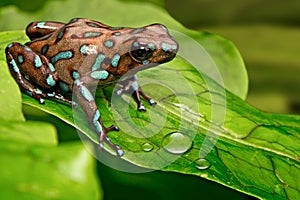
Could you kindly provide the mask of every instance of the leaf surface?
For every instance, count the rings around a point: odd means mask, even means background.
[[[1,161],[0,171],[1,183],[0,182],[1,188],[0,194],[2,198],[8,199],[12,199],[16,198],[21,199],[72,199],[76,198],[89,199],[99,199],[100,195],[97,180],[94,175],[94,167],[95,163],[93,159],[83,147],[80,143],[68,143],[58,146],[46,146],[36,145],[35,141],[26,143],[21,140],[17,142],[13,141],[7,141],[1,138],[0,143],[1,143],[0,147],[1,151],[0,155]]]
[[[299,162],[300,146],[299,137],[300,129],[299,125],[300,120],[299,116],[272,115],[261,112],[250,106],[238,97],[228,92],[224,93],[223,88],[204,75],[199,73],[193,66],[179,58],[165,65],[140,72],[139,79],[145,91],[159,103],[153,109],[144,102],[149,112],[144,113],[137,112],[135,104],[127,94],[116,98],[113,94],[114,87],[110,87],[97,91],[96,96],[103,119],[106,126],[113,124],[118,125],[122,131],[109,133],[111,140],[121,146],[125,152],[123,159],[142,167],[196,175],[219,183],[245,193],[265,199],[295,199],[299,198]],[[24,103],[38,108],[56,116],[76,127],[97,144],[98,138],[93,131],[88,128],[87,123],[79,109],[73,110],[69,105],[53,101],[47,99],[45,105],[41,105],[35,100],[23,94],[22,98]],[[220,120],[212,113],[223,113],[225,108],[226,116],[222,125],[215,122]],[[179,141],[169,137],[173,132],[182,134]],[[73,118],[79,116],[81,120],[74,123]]]
[[[128,4],[112,1],[102,1],[103,12],[97,14],[88,6],[97,4],[93,0],[91,5],[86,4],[79,8],[75,7],[73,1],[65,1],[64,6],[54,3],[43,11],[49,17],[45,19],[37,14],[31,15],[22,13],[14,15],[6,21],[1,21],[3,27],[9,28],[9,21],[16,22],[18,18],[24,27],[27,22],[21,20],[25,14],[27,20],[52,20],[67,21],[78,13],[115,26],[139,26],[155,22],[160,22],[165,24],[169,27],[188,34],[204,47],[217,65],[224,79],[226,88],[238,96],[226,91],[206,75],[198,71],[189,63],[179,57],[168,64],[138,73],[139,77],[145,91],[157,101],[158,105],[154,109],[147,106],[148,112],[144,113],[136,112],[136,106],[128,96],[124,95],[119,99],[112,96],[114,88],[109,87],[96,93],[98,103],[106,127],[114,123],[121,128],[120,132],[111,132],[109,136],[113,142],[117,143],[126,151],[123,159],[142,167],[196,175],[219,183],[245,193],[265,199],[299,199],[299,150],[300,116],[271,115],[261,112],[242,101],[246,94],[247,81],[245,68],[238,52],[231,42],[212,34],[194,32],[185,29],[162,10],[147,4],[128,3]],[[93,141],[97,143],[99,138],[90,130],[80,110],[72,110],[69,105],[47,100],[45,105],[41,105],[33,99],[23,94],[22,98],[24,103],[38,108],[54,115],[77,128]],[[1,37],[8,37],[7,43],[11,41],[25,42],[23,31],[12,33],[2,33]],[[7,70],[5,62],[1,60],[0,72]],[[2,13],[2,17],[7,17],[7,13],[15,13],[14,8]],[[12,89],[7,89],[9,95],[18,94],[18,90]],[[3,79],[14,82],[7,72]],[[64,18],[56,14],[62,9],[65,14]],[[121,17],[111,16],[113,10]],[[226,113],[226,117],[220,116],[215,113]],[[5,46],[4,41],[1,47],[2,53]],[[205,67],[210,62],[202,62]],[[74,124],[73,117],[78,117]],[[18,27],[17,23],[13,23],[14,27]],[[71,8],[66,12],[65,7]],[[130,16],[128,12],[135,14]]]

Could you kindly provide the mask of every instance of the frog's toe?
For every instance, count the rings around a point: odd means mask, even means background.
[[[121,148],[117,146],[118,148],[116,151],[118,157],[122,157],[125,153]]]
[[[119,128],[116,126],[114,125],[112,125],[108,128],[106,128],[106,132],[115,131],[119,131]]]
[[[103,141],[101,142],[99,142],[99,149],[102,151],[104,151],[104,146]]]
[[[123,93],[123,89],[120,89],[116,91],[115,94],[119,96]]]
[[[29,95],[35,99],[41,104],[45,104],[45,102],[44,98],[47,98],[47,96],[42,93],[42,91],[36,89],[32,91],[27,90],[29,91],[26,91],[28,95]]]
[[[152,107],[156,106],[157,103],[152,99],[149,99],[148,103],[149,101],[149,103]]]
[[[43,98],[39,98],[38,100],[40,104],[45,104],[45,100]]]
[[[140,111],[145,112],[146,110],[145,106],[142,104],[138,106],[138,111]]]
[[[72,108],[77,109],[78,108],[78,104],[76,102],[72,101],[71,105],[72,103]]]

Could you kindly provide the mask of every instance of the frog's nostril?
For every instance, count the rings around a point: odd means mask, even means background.
[[[178,45],[177,44],[173,46],[175,47],[171,49],[168,51],[175,54],[178,52]]]
[[[174,53],[176,54],[178,50],[178,45],[179,44],[175,43],[170,44],[172,43],[167,43],[163,42],[162,44],[161,42],[161,47],[164,52],[169,53]]]

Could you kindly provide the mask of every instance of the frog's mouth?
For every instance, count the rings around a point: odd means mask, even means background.
[[[168,62],[172,60],[176,57],[178,49],[171,49],[169,50],[162,50],[158,51],[154,54],[153,55],[151,59],[151,63],[156,63],[160,64]]]
[[[161,64],[159,63],[148,63],[150,64],[145,64],[137,68],[133,69],[134,70],[139,71],[151,68],[155,67]]]
[[[147,61],[143,64],[140,65],[140,66],[132,68],[128,73],[133,74],[138,73],[136,72],[151,68],[158,66],[164,63],[166,63],[174,59],[176,55],[176,53],[174,52],[169,52],[168,55],[163,58],[160,56],[155,57],[154,55],[151,61]]]

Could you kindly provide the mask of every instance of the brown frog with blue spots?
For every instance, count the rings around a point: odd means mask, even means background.
[[[45,99],[51,98],[61,100],[73,104],[72,100],[64,97],[61,94],[73,92],[80,105],[85,112],[92,126],[99,136],[99,142],[100,148],[103,148],[103,142],[105,141],[116,150],[118,156],[122,156],[124,153],[120,147],[112,143],[107,136],[107,133],[112,130],[119,130],[116,126],[105,128],[102,122],[101,117],[93,96],[90,90],[94,85],[104,86],[110,83],[115,83],[121,76],[130,71],[134,72],[122,83],[123,87],[116,93],[120,94],[125,91],[132,90],[134,99],[136,100],[138,106],[138,110],[145,111],[145,108],[140,99],[140,95],[152,105],[156,103],[142,91],[137,82],[137,77],[135,73],[140,70],[155,66],[160,63],[168,62],[175,57],[178,49],[178,44],[170,35],[165,27],[160,24],[154,24],[138,28],[132,28],[112,27],[96,21],[79,18],[74,18],[67,24],[56,22],[34,22],[28,25],[26,32],[31,41],[24,45],[16,42],[9,44],[6,49],[7,62],[11,73],[22,90],[43,104]]]

